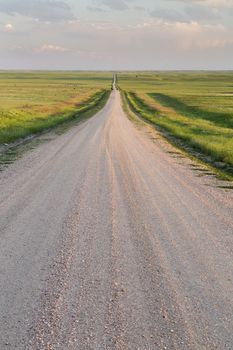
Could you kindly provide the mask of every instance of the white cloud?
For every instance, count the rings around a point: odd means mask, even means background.
[[[34,52],[38,54],[47,53],[60,53],[68,51],[69,50],[61,46],[49,44],[45,44],[41,46],[42,47],[36,48],[34,50]]]
[[[14,29],[13,25],[9,23],[4,26],[4,31],[7,32],[12,32]]]
[[[233,0],[198,0],[197,2],[206,4],[207,5],[214,7],[225,7],[232,8],[233,6]]]
[[[197,3],[203,5],[212,7],[217,8],[233,8],[233,0],[169,0],[172,1],[177,2],[181,1],[189,4],[189,5],[193,3]]]
[[[171,22],[160,19],[156,20],[151,20],[142,24],[138,25],[134,27],[135,33],[134,35],[144,43],[151,41],[156,46],[166,42],[166,46],[169,46],[175,50],[184,51],[200,50],[204,51],[208,49],[219,48],[223,49],[225,47],[233,45],[233,38],[232,31],[221,25],[202,24],[195,21],[189,22]]]

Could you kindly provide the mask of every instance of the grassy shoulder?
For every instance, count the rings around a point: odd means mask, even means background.
[[[107,73],[90,73],[64,72],[0,72],[0,144],[8,144],[31,135],[39,133],[64,123],[70,121],[94,114],[105,105],[110,93],[111,79],[111,74]]]
[[[0,128],[0,144],[8,143],[12,143],[18,139],[26,137],[26,136],[39,133],[47,129],[49,129],[58,125],[72,120],[81,118],[85,114],[90,111],[94,114],[103,107],[109,98],[110,90],[103,90],[96,93],[88,99],[84,101],[77,106],[70,107],[69,109],[65,109],[60,111],[53,115],[48,115],[41,117],[28,119],[23,117],[21,118],[16,118],[15,122],[11,123],[5,125],[5,127]]]
[[[202,162],[207,163],[214,169],[216,170],[217,175],[228,180],[233,180],[233,130],[226,127],[220,127],[219,125],[215,125],[207,120],[199,118],[191,118],[187,115],[181,114],[177,111],[171,108],[165,107],[151,97],[145,94],[137,94],[134,92],[128,92],[124,91],[122,93],[124,104],[127,105],[127,112],[131,119],[134,118],[132,112],[147,122],[148,122],[157,127],[172,144],[178,147],[196,158],[199,158]]]
[[[80,113],[74,115],[69,118],[66,118],[63,122],[59,123],[48,129],[45,129],[45,133],[41,132],[38,134],[30,135],[30,137],[21,139],[14,143],[10,144],[3,148],[2,153],[0,149],[0,172],[4,169],[9,165],[19,158],[26,152],[36,147],[42,143],[52,140],[56,135],[61,135],[65,132],[79,123],[93,116],[101,110],[105,105],[109,98],[110,92],[108,89],[105,94],[103,94],[101,99],[99,99],[97,103],[90,108],[87,108]]]

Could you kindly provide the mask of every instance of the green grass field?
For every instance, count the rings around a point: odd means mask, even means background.
[[[146,73],[122,73],[118,74],[118,84],[123,91],[127,102],[131,109],[143,118],[169,133],[174,139],[181,140],[183,144],[191,150],[196,151],[205,156],[207,161],[213,164],[224,167],[224,163],[227,171],[232,172],[233,166],[233,72],[166,72],[152,73],[148,72]]]
[[[64,72],[63,72],[0,72],[0,144],[12,142],[18,139],[44,130],[66,121],[80,116],[85,112],[92,110],[96,112],[96,109],[101,108],[108,98],[111,85],[112,77],[111,73]]]

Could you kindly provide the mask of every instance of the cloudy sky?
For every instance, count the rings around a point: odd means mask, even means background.
[[[113,69],[117,70],[156,69],[233,69],[233,0],[0,0],[0,69]]]

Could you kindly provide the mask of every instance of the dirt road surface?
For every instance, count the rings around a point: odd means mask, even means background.
[[[192,161],[174,156],[159,139],[152,140],[145,131],[129,121],[122,110],[119,92],[114,90],[109,101],[104,109],[94,117],[30,151],[0,174],[0,349],[60,350],[119,349],[145,350],[156,349],[198,350],[233,349],[233,193],[216,187],[216,181],[209,176],[202,176],[187,165]]]

